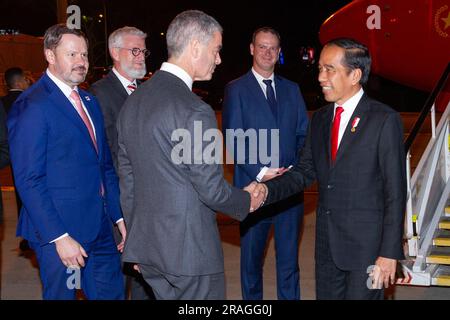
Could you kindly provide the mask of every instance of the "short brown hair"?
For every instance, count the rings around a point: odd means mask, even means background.
[[[254,45],[256,38],[257,34],[262,33],[270,33],[277,37],[279,44],[280,47],[281,45],[281,37],[279,33],[274,29],[271,27],[264,26],[266,27],[261,27],[254,31],[252,38],[252,42]]]
[[[54,50],[59,44],[63,35],[66,34],[72,34],[83,38],[86,42],[87,47],[88,45],[88,41],[85,35],[81,30],[68,28],[65,24],[57,24],[48,28],[45,33],[44,38],[44,49]]]

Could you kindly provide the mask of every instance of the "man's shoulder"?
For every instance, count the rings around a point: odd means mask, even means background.
[[[280,75],[275,75],[275,80],[278,86],[279,85],[283,85],[289,87],[297,88],[299,87],[297,83],[284,77]]]
[[[395,109],[388,105],[382,102],[370,97],[366,94],[365,94],[362,99],[364,99],[364,103],[366,103],[369,108],[371,112],[387,114],[398,114],[398,113]]]
[[[108,89],[111,88],[111,83],[112,83],[114,78],[112,77],[116,77],[113,72],[114,71],[110,71],[106,76],[98,80],[92,84],[90,88],[92,91]]]
[[[252,76],[251,72],[252,71],[248,72],[235,79],[231,80],[226,86],[228,88],[234,88],[239,87],[249,82],[250,81]]]

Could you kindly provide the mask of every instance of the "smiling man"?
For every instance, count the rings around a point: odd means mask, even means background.
[[[250,46],[250,53],[253,57],[253,64],[251,70],[241,77],[232,81],[226,86],[223,109],[223,130],[267,130],[270,136],[265,141],[261,139],[253,145],[245,145],[245,163],[238,163],[236,153],[234,171],[234,185],[242,188],[254,180],[267,181],[280,174],[291,165],[297,164],[299,150],[303,147],[307,131],[308,119],[304,100],[297,84],[274,73],[281,49],[280,34],[271,27],[261,27],[254,32]],[[278,204],[261,209],[259,214],[250,216],[240,224],[241,256],[241,283],[243,299],[258,300],[263,299],[263,281],[262,276],[265,251],[270,228],[274,224],[277,272],[277,294],[279,299],[300,300],[300,281],[298,255],[299,236],[303,213],[302,194],[298,194]],[[266,166],[260,156],[253,164],[250,157],[252,148],[262,154],[264,148],[269,151],[274,160]],[[278,139],[279,151],[271,150],[272,139]],[[233,148],[237,140],[226,148]]]
[[[78,283],[88,299],[124,299],[123,282],[121,278],[119,251],[123,250],[123,241],[116,247],[111,229],[111,222],[116,223],[124,241],[126,231],[120,208],[118,179],[114,170],[105,134],[102,115],[95,97],[79,89],[78,85],[84,81],[89,66],[87,39],[80,30],[68,28],[64,25],[54,25],[47,30],[44,37],[44,51],[48,66],[47,71],[36,83],[20,96],[11,109],[8,120],[11,159],[16,185],[23,202],[17,229],[17,235],[27,239],[38,260],[43,288],[43,299],[75,299]]]
[[[361,86],[367,82],[370,70],[371,60],[367,47],[351,39],[341,38],[327,43],[321,53],[319,63],[319,80],[325,99],[331,103],[314,113],[304,147],[300,156],[299,164],[282,176],[259,185],[255,190],[266,189],[268,195],[265,203],[272,203],[301,190],[317,179],[319,186],[319,195],[317,211],[315,256],[316,268],[316,299],[383,299],[383,288],[394,283],[397,259],[403,259],[402,241],[403,221],[406,199],[406,179],[402,124],[399,114],[387,106],[368,97]],[[373,286],[368,286],[368,267],[376,265],[372,274]]]

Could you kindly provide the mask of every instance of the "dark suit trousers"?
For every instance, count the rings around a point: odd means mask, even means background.
[[[329,246],[328,223],[329,216],[322,213],[318,207],[316,222],[316,260],[315,264],[316,284],[316,300],[382,300],[384,297],[384,290],[374,290],[368,288],[367,283],[369,276],[367,272],[367,268],[359,270],[342,270],[337,267],[333,260]]]
[[[244,300],[263,300],[263,269],[264,259],[270,227],[274,224],[275,251],[276,257],[277,287],[277,295],[280,300],[300,300],[300,282],[298,258],[299,235],[301,225],[303,218],[303,204],[292,206],[293,203],[298,204],[299,194],[282,202],[261,209],[246,218],[240,225],[241,239],[241,282],[242,296]]]
[[[80,279],[79,283],[86,297],[93,300],[120,300],[124,299],[124,288],[122,274],[120,268],[120,256],[113,238],[110,221],[106,214],[103,219],[102,226],[98,236],[95,240],[89,243],[81,243],[89,257],[85,259],[85,267],[80,269]],[[30,247],[35,251],[39,266],[41,279],[43,287],[43,298],[46,300],[72,300],[76,298],[76,291],[74,287],[76,283],[75,272],[68,273],[66,268],[62,263],[56,250],[56,245],[52,243],[42,246],[38,243],[34,242],[30,242]]]
[[[194,276],[177,276],[164,273],[151,266],[147,265],[139,264],[140,269],[143,277],[151,287],[157,300],[225,300],[225,280],[224,273]]]

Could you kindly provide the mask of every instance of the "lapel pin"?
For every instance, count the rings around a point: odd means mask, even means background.
[[[90,97],[89,96],[85,96],[86,101],[90,101]]]
[[[355,117],[353,120],[351,130],[352,133],[356,131],[356,127],[358,126],[360,119],[359,117]]]

